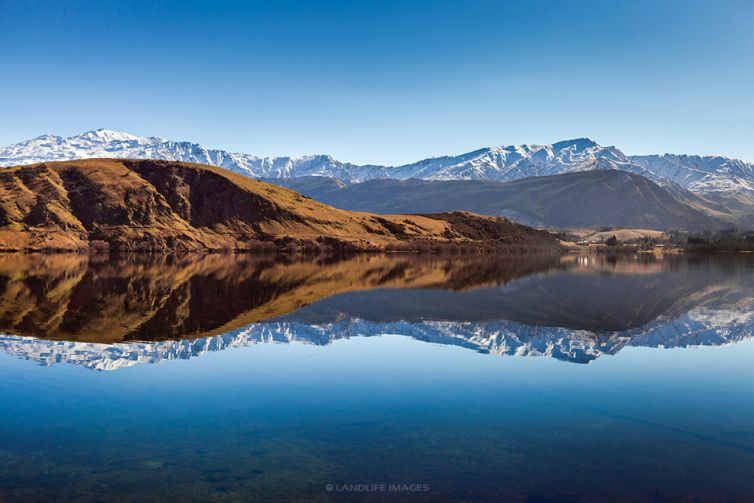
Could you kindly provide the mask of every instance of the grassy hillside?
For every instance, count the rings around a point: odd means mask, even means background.
[[[418,215],[377,215],[339,210],[292,191],[208,166],[170,161],[91,159],[0,169],[0,251],[79,250],[94,247],[122,250],[229,250],[301,248],[369,250],[402,249],[423,249],[434,246],[458,246],[471,249],[516,248],[556,248],[559,242],[552,235],[503,220],[466,214],[422,216]]]

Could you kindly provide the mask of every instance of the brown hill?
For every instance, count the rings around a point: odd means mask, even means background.
[[[82,250],[92,246],[121,250],[244,250],[258,248],[275,249],[299,247],[364,250],[407,249],[417,250],[453,246],[474,249],[556,249],[559,243],[553,235],[501,219],[464,213],[424,215],[377,215],[336,209],[287,189],[254,180],[215,167],[170,161],[91,159],[6,168],[0,171],[0,251]]]

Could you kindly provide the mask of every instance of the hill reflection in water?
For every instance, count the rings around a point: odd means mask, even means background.
[[[283,261],[241,255],[92,257],[72,255],[0,255],[0,333],[0,351],[46,364],[69,362],[100,370],[195,356],[205,352],[266,342],[300,342],[324,345],[345,337],[396,334],[434,343],[459,346],[490,354],[543,355],[582,364],[627,346],[676,347],[723,344],[751,337],[754,294],[754,259],[746,255],[725,257],[582,256],[461,256],[445,258],[404,255],[363,255],[341,260]]]

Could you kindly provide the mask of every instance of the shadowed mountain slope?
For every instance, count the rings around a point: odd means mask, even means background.
[[[617,226],[656,229],[674,229],[695,230],[729,226],[731,215],[726,212],[725,208],[677,186],[671,191],[642,176],[618,170],[594,170],[550,176],[532,177],[505,183],[479,180],[401,180],[383,179],[348,185],[336,180],[320,177],[311,177],[292,179],[268,179],[268,181],[294,189],[324,202],[343,209],[381,213],[418,213],[460,210],[489,215],[504,216],[528,225],[563,227]]]

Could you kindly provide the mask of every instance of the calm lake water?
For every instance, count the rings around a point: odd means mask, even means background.
[[[0,255],[0,501],[500,501],[559,502],[582,501],[754,501],[754,256],[656,258],[628,256],[425,258],[405,256],[363,256],[345,260],[281,261],[229,256],[104,258]]]

